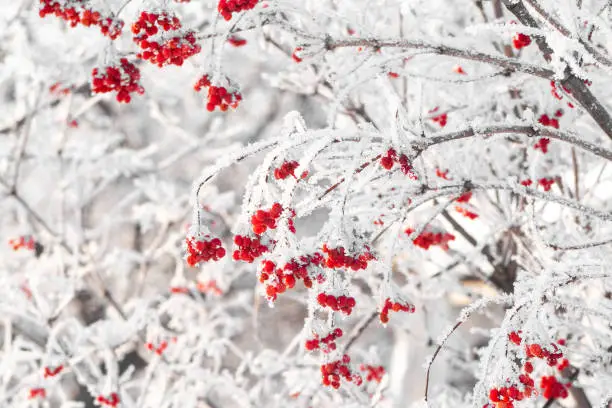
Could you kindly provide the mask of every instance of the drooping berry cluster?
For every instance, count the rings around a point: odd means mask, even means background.
[[[424,231],[414,239],[413,242],[414,245],[427,250],[432,246],[440,246],[440,248],[446,251],[449,249],[448,242],[455,240],[455,236],[453,234],[444,232]],[[408,235],[411,235],[415,230],[411,228],[407,228],[404,232]]]
[[[231,91],[222,86],[213,86],[210,81],[208,75],[203,75],[196,83],[194,86],[194,91],[199,92],[204,88],[208,88],[207,103],[206,109],[212,113],[218,106],[221,111],[227,111],[230,107],[235,110],[242,99],[241,94],[236,90]]]
[[[120,399],[117,393],[113,392],[114,393],[111,393],[109,397],[106,397],[102,395],[99,395],[96,400],[96,401],[102,405],[108,406],[114,408],[115,408],[119,405],[120,401]]]
[[[521,33],[517,33],[513,38],[512,41],[513,45],[516,49],[520,49],[529,46],[531,43],[531,38],[527,35]]]
[[[336,350],[336,340],[343,335],[343,331],[339,328],[335,328],[334,330],[329,333],[324,337],[320,338],[318,334],[315,334],[313,339],[306,340],[305,345],[306,350],[311,351],[318,349],[325,353],[329,353],[332,351]]]
[[[417,180],[418,178],[414,172],[412,167],[409,161],[407,156],[403,154],[397,156],[397,152],[392,148],[387,151],[385,156],[382,157],[380,162],[382,167],[387,170],[391,170],[395,162],[399,163],[402,173],[409,176],[413,180]]]
[[[376,366],[360,364],[360,371],[366,371],[366,382],[373,382],[380,383],[385,373],[385,370],[383,366]]]
[[[546,361],[547,365],[551,367],[555,367],[561,372],[569,366],[569,361],[563,357],[563,353],[556,344],[551,344],[552,348],[548,349],[536,343],[525,344],[525,348],[526,360],[522,366],[522,373],[518,376],[519,384],[512,384],[508,386],[493,388],[489,391],[489,399],[496,408],[514,408],[514,402],[535,396],[538,394],[535,389],[536,383],[532,375],[534,368],[533,363],[529,360],[534,358]],[[541,390],[541,395],[547,399],[566,398],[568,395],[568,388],[571,384],[563,384],[554,376],[549,375],[541,377],[539,386]],[[510,342],[518,346],[522,344],[521,332],[512,331],[508,336]],[[561,339],[556,343],[563,345],[565,344],[565,340]]]
[[[264,233],[269,229],[275,229],[277,225],[276,222],[282,213],[284,208],[278,203],[274,203],[269,210],[257,210],[255,214],[251,218],[252,230],[256,235],[260,235]]]
[[[393,302],[389,297],[385,301],[383,308],[380,313],[379,317],[381,322],[385,324],[389,322],[389,311],[397,312],[401,311],[409,313],[415,313],[415,306],[410,304],[404,304],[397,302]]]
[[[259,0],[220,0],[218,4],[218,10],[220,14],[224,17],[224,19],[229,21],[232,17],[232,14],[252,9],[256,6]]]
[[[101,33],[106,36],[114,40],[121,34],[124,24],[122,20],[113,18],[113,16],[103,17],[100,12],[85,8],[82,1],[66,0],[39,0],[41,6],[39,13],[41,19],[50,14],[54,14],[57,17],[64,20],[69,23],[72,28],[80,24],[87,27],[92,26],[99,26]]]
[[[262,244],[259,237],[254,238],[250,238],[246,236],[238,235],[234,237],[234,244],[238,246],[238,249],[233,252],[233,260],[241,260],[246,262],[251,263],[257,258],[270,249],[267,246]]]
[[[274,176],[277,180],[281,179],[285,179],[289,176],[296,178],[294,172],[300,164],[296,161],[284,161],[280,167],[274,169]],[[303,171],[300,177],[302,180],[308,176],[308,171]]]
[[[350,362],[350,357],[345,354],[341,360],[328,363],[321,366],[322,382],[324,386],[331,386],[335,389],[339,389],[341,379],[343,378],[348,382],[353,382],[357,385],[361,385],[362,381],[361,375],[353,374],[348,366]]]
[[[543,153],[547,153],[548,151],[548,146],[550,142],[550,139],[548,138],[542,137],[544,138],[540,138],[536,144],[534,144],[534,149],[538,150],[539,148]]]
[[[445,127],[447,123],[448,117],[447,113],[442,113],[442,114],[435,116],[431,118],[432,121],[439,124],[440,127]],[[429,114],[434,113],[439,111],[439,107],[437,107],[428,112]]]
[[[217,261],[225,256],[226,251],[222,246],[222,241],[218,238],[209,239],[212,238],[208,235],[196,237],[192,236],[186,238],[185,242],[187,255],[186,260],[189,266],[194,267],[203,262],[207,262],[211,260]]]
[[[538,184],[543,187],[544,191],[549,191],[554,183],[556,181],[552,178],[542,178],[538,180]]]
[[[181,24],[179,19],[175,16],[171,16],[167,12],[155,13],[142,12],[139,18],[132,26],[132,32],[135,34],[134,41],[144,52],[137,54],[137,57],[151,62],[159,67],[167,65],[174,65],[181,66],[186,59],[200,52],[201,48],[196,42],[195,32],[181,30]],[[150,38],[158,33],[162,34],[155,40]]]
[[[547,126],[552,127],[556,129],[559,129],[559,123],[558,119],[553,117],[553,118],[550,117],[546,114],[544,114],[539,117],[538,122],[544,126]]]
[[[27,236],[20,236],[19,238],[15,239],[10,239],[8,242],[11,247],[15,251],[22,249],[33,250],[35,249],[36,244],[35,240],[31,237]]]
[[[144,89],[139,83],[140,77],[140,73],[139,69],[125,58],[121,58],[119,66],[108,66],[103,73],[98,68],[94,68],[92,72],[92,93],[106,93],[114,91],[117,92],[116,99],[120,102],[130,103],[131,99],[130,93],[144,94]]]
[[[337,297],[333,295],[324,293],[319,293],[317,297],[317,301],[321,307],[328,307],[334,311],[340,311],[348,316],[352,313],[352,309],[355,307],[356,303],[355,299],[353,297],[347,296],[342,295]]]
[[[261,283],[265,283],[266,295],[270,301],[276,300],[278,294],[285,292],[288,289],[292,289],[298,280],[303,280],[305,288],[311,288],[313,284],[312,279],[309,275],[308,270],[309,266],[324,266],[324,258],[320,253],[316,252],[311,255],[304,255],[297,259],[292,259],[281,268],[277,268],[275,263],[269,260],[262,261],[262,267],[259,279]],[[319,274],[318,281],[323,282],[323,278]]]
[[[325,243],[321,250],[328,256],[325,260],[325,266],[328,268],[349,268],[355,271],[366,269],[369,261],[375,259],[374,255],[372,254],[367,246],[364,253],[356,256],[350,256],[345,254],[345,250],[343,247],[333,248],[329,248]]]

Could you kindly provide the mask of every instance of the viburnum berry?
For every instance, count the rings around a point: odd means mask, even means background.
[[[522,341],[522,339],[520,335],[521,333],[520,329],[518,332],[514,331],[510,332],[508,335],[509,340],[513,343],[517,345],[520,345]]]
[[[42,398],[42,399],[46,398],[46,392],[45,388],[32,388],[30,389],[29,390],[28,397],[29,399]]]
[[[423,249],[428,250],[432,246],[440,246],[440,248],[446,251],[449,249],[448,242],[455,240],[455,236],[453,234],[444,232],[424,231],[413,240],[413,244]],[[411,228],[407,228],[404,232],[408,235],[411,235],[415,230]]]
[[[284,161],[279,168],[274,168],[274,176],[277,180],[281,179],[285,179],[290,176],[296,178],[294,172],[300,164],[296,161]],[[299,178],[303,179],[308,176],[308,171],[304,171]]]
[[[340,311],[348,316],[352,313],[352,309],[355,307],[356,303],[355,299],[353,297],[347,296],[342,295],[337,297],[331,294],[319,293],[317,297],[317,301],[321,307],[328,307],[334,311]]]
[[[516,49],[520,49],[529,46],[531,43],[531,38],[527,35],[521,33],[517,33],[512,39],[513,45]]]
[[[459,203],[468,203],[472,196],[472,191],[467,191],[457,198],[455,201]]]
[[[301,47],[296,47],[293,52],[291,56],[293,60],[297,63],[299,63],[303,61],[303,58],[297,55],[304,49]]]
[[[472,220],[478,218],[478,214],[477,214],[462,207],[458,206],[456,206],[455,209],[455,211],[467,218],[472,219]]]
[[[203,75],[196,83],[194,86],[194,91],[199,92],[204,88],[208,88],[207,101],[206,109],[212,113],[218,106],[221,111],[227,111],[230,107],[235,110],[242,99],[241,94],[231,86],[227,88],[223,86],[216,86],[212,85],[208,76],[209,75]]]
[[[550,118],[547,114],[543,114],[539,117],[538,122],[544,126],[547,126],[555,128],[555,129],[559,129],[559,123],[558,119],[554,118]]]
[[[447,123],[448,117],[447,113],[442,113],[442,114],[435,116],[431,118],[432,121],[439,124],[441,128],[442,127],[445,127]],[[430,113],[434,113],[439,111],[439,107],[437,107],[427,112]]]
[[[324,337],[320,338],[319,334],[315,334],[313,339],[306,340],[305,345],[306,350],[313,351],[320,348],[325,353],[329,353],[336,350],[336,340],[343,335],[343,331],[339,328],[336,328],[333,330]],[[325,347],[320,347],[323,345]]]
[[[548,151],[548,144],[550,143],[550,139],[548,138],[543,137],[534,145],[534,149],[540,149],[543,153],[547,153]]]
[[[113,392],[114,393],[111,393],[109,397],[106,397],[102,395],[99,395],[96,400],[96,401],[102,405],[108,406],[114,408],[116,408],[120,402],[120,399],[117,393]]]
[[[247,40],[237,36],[230,36],[227,41],[233,46],[235,47],[239,47],[243,46],[247,44]]]
[[[275,229],[277,225],[276,222],[282,213],[284,208],[278,203],[274,203],[272,207],[268,210],[257,210],[251,218],[251,222],[253,231],[256,235],[260,235],[266,232],[267,229]]]
[[[99,26],[101,33],[113,40],[119,37],[122,31],[124,24],[122,20],[114,18],[114,15],[103,17],[100,12],[89,9],[84,6],[83,1],[53,0],[39,0],[41,7],[38,14],[42,18],[50,14],[54,14],[55,16],[68,22],[72,28],[80,24],[87,27],[92,26]]]
[[[212,238],[208,235],[200,236],[190,236],[185,239],[186,249],[187,254],[186,259],[187,263],[190,267],[194,267],[203,262],[207,262],[211,260],[217,261],[225,256],[226,251],[222,246],[222,241],[218,238]]]
[[[177,17],[166,12],[156,13],[151,13],[143,11],[140,15],[138,20],[132,25],[132,32],[134,35],[134,41],[143,51],[137,55],[137,57],[151,62],[159,67],[167,65],[174,65],[181,66],[186,59],[201,52],[201,48],[196,42],[195,32],[182,30],[180,21]]]
[[[58,365],[58,366],[54,368],[46,367],[44,369],[44,378],[53,377],[60,373],[63,370],[64,366],[62,365]]]
[[[238,235],[234,237],[234,242],[239,248],[233,252],[233,260],[241,260],[246,262],[251,263],[257,258],[270,249],[265,245],[261,244],[259,237],[258,237],[252,239],[246,236]]]
[[[542,178],[538,180],[538,184],[542,186],[544,190],[545,191],[549,191],[554,183],[555,182],[554,179],[550,178]]]
[[[409,313],[415,313],[415,306],[410,304],[403,304],[398,302],[394,302],[389,298],[387,298],[380,313],[379,318],[382,323],[386,324],[389,320],[389,312],[392,311],[397,312],[401,311]]]
[[[8,243],[12,248],[15,252],[16,251],[23,248],[29,250],[34,250],[36,246],[36,242],[35,241],[32,237],[28,236],[20,236],[19,238],[15,239],[9,239]]]
[[[528,186],[532,185],[533,183],[534,182],[530,179],[525,179],[527,180],[523,180],[519,183],[522,185],[527,187]]]
[[[321,366],[322,382],[324,386],[331,386],[335,389],[339,389],[341,379],[343,378],[348,382],[362,383],[361,377],[353,375],[348,365],[350,362],[350,357],[344,354],[341,360],[328,363]]]
[[[345,254],[345,250],[343,247],[333,248],[329,248],[325,243],[322,248],[322,250],[327,256],[325,262],[325,266],[329,268],[349,268],[355,271],[366,269],[369,261],[375,259],[367,246],[366,250],[363,254],[353,257]]]
[[[383,366],[377,366],[367,365],[361,364],[359,368],[361,372],[362,371],[367,371],[366,377],[366,381],[371,382],[373,381],[380,384],[385,373],[385,370]]]
[[[232,14],[252,9],[258,4],[258,0],[220,0],[218,4],[218,12],[222,15],[224,19],[229,21],[232,17]]]
[[[444,171],[443,172],[440,168],[436,168],[436,176],[445,180],[450,180],[449,176],[448,178],[449,169],[447,169]]]
[[[121,58],[119,66],[108,66],[103,73],[99,68],[94,68],[92,72],[92,93],[98,93],[117,92],[116,99],[120,102],[129,103],[131,99],[130,93],[144,94],[144,89],[139,83],[140,77],[140,73],[139,69],[125,58]]]
[[[153,343],[149,342],[145,344],[146,348],[151,351],[158,355],[162,355],[168,346],[168,342],[167,341],[164,341],[160,342],[159,346],[156,347]]]

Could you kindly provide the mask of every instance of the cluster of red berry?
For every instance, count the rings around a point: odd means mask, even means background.
[[[139,84],[140,76],[140,71],[135,65],[129,62],[126,58],[121,58],[119,66],[108,66],[103,74],[95,67],[92,72],[93,79],[92,82],[92,92],[97,93],[105,93],[113,91],[117,92],[116,101],[128,103],[132,100],[130,94],[135,92],[142,95],[145,89]]]
[[[427,250],[432,246],[440,246],[440,248],[446,251],[449,249],[448,242],[454,240],[455,240],[455,236],[450,233],[442,232],[424,231],[414,239],[413,242],[414,245]],[[404,231],[407,235],[411,235],[415,230],[411,228],[408,228]]]
[[[342,377],[348,382],[353,382],[357,385],[361,385],[363,381],[360,375],[352,373],[348,366],[350,362],[350,357],[345,354],[341,360],[328,363],[321,366],[322,382],[326,387],[331,385],[334,389],[338,389],[340,386],[340,381]]]
[[[531,38],[527,35],[521,33],[517,33],[513,38],[512,41],[513,45],[516,49],[520,49],[529,46],[531,43]]]
[[[40,18],[43,18],[50,14],[54,14],[55,16],[68,22],[72,28],[80,24],[87,27],[92,26],[99,26],[102,34],[109,37],[113,40],[117,38],[121,33],[124,25],[124,21],[109,17],[103,18],[100,12],[85,8],[81,4],[72,2],[72,6],[67,5],[63,6],[59,0],[40,0],[41,7],[39,11]]]
[[[385,324],[389,322],[389,311],[399,312],[401,311],[409,313],[415,313],[415,306],[410,304],[404,304],[397,302],[393,302],[389,297],[385,301],[383,308],[380,313],[379,317],[381,322]]]
[[[563,99],[563,96],[559,91],[555,82],[556,81],[550,81],[551,89],[551,93],[556,99],[561,100]],[[561,87],[565,93],[570,94],[571,94],[571,90],[566,87],[562,84]],[[587,86],[591,86],[591,82],[588,80],[584,80],[584,82]],[[574,106],[571,102],[567,102],[567,106],[571,108],[574,108]]]
[[[8,242],[14,251],[16,251],[23,248],[29,250],[34,250],[36,245],[35,241],[32,237],[20,236],[19,238],[15,239],[10,239]]]
[[[196,42],[195,31],[180,32],[181,24],[179,19],[164,12],[158,14],[154,13],[142,12],[139,18],[132,26],[132,31],[135,35],[134,42],[144,51],[136,56],[155,64],[159,67],[170,64],[180,66],[183,64],[184,60],[200,52],[201,48]],[[172,32],[171,37],[163,42],[163,37],[158,41],[151,40],[151,36],[155,35],[161,30],[165,32]]]
[[[547,153],[548,151],[548,144],[550,143],[550,139],[548,138],[543,137],[538,140],[534,146],[534,149],[540,149],[543,153]]]
[[[275,202],[272,207],[268,211],[264,210],[257,210],[255,214],[251,218],[252,230],[256,235],[260,235],[266,232],[267,229],[275,229],[277,225],[276,226],[276,221],[280,216],[283,211],[283,209],[281,205]]]
[[[105,405],[110,407],[115,408],[119,405],[120,401],[120,399],[117,393],[113,392],[108,398],[101,395],[97,397],[96,401],[102,405]]]
[[[220,0],[218,4],[218,10],[220,14],[224,17],[224,19],[229,21],[232,17],[232,14],[235,13],[252,9],[258,4],[258,0]]]
[[[398,157],[396,151],[392,148],[386,152],[386,155],[381,158],[381,166],[387,170],[391,170],[395,162],[399,163],[402,173],[409,176],[413,180],[417,180],[418,178],[414,172],[412,167],[406,155],[402,154]]]
[[[323,244],[322,251],[328,256],[325,260],[325,266],[328,268],[349,268],[354,271],[366,269],[369,261],[375,259],[374,255],[370,252],[369,247],[365,247],[366,251],[362,254],[352,257],[345,254],[345,250],[343,247],[333,248],[329,248],[327,244]]]
[[[496,388],[492,388],[489,393],[489,399],[496,408],[514,408],[514,402],[538,395],[535,391],[535,381],[531,375],[534,370],[533,362],[525,361],[522,367],[523,371],[518,378],[521,385],[513,384],[509,386]],[[540,344],[535,343],[531,344],[525,344],[526,360],[534,358],[545,360],[548,365],[562,371],[569,366],[569,361],[563,358],[563,354],[556,344],[552,344],[552,349],[543,348]],[[545,399],[561,398],[565,398],[569,395],[567,389],[571,384],[563,384],[557,380],[556,376],[542,376],[540,382],[541,394]],[[508,336],[510,341],[518,346],[522,344],[521,332],[512,331]],[[564,345],[565,341],[561,338],[557,343]]]
[[[233,260],[241,260],[246,262],[251,263],[265,252],[269,251],[269,248],[261,243],[259,237],[254,238],[252,239],[246,236],[238,235],[234,237],[234,244],[238,246],[238,249],[233,252]]]
[[[300,164],[296,161],[286,161],[278,168],[274,168],[274,176],[277,180],[281,179],[285,179],[289,176],[296,178],[294,172]],[[300,177],[302,180],[308,176],[308,171],[303,171]]]
[[[335,311],[340,311],[348,316],[352,313],[352,309],[355,307],[356,303],[355,299],[353,297],[347,296],[342,295],[337,297],[333,295],[324,293],[319,293],[317,297],[317,301],[321,307],[328,307]]]
[[[207,235],[199,238],[195,237],[187,237],[185,241],[187,250],[187,257],[186,259],[187,263],[191,268],[202,262],[207,262],[211,260],[217,261],[225,256],[226,251],[222,246],[222,241],[218,238],[209,239],[211,237]]]
[[[159,346],[155,347],[154,343],[147,342],[145,345],[147,349],[161,356],[168,346],[168,342],[166,341],[162,341]]]
[[[538,122],[544,126],[548,126],[552,127],[556,129],[559,129],[559,123],[558,119],[554,117],[552,118],[547,115],[548,114],[544,114],[539,117]],[[562,111],[558,110],[557,113],[558,113]]]
[[[383,366],[377,366],[367,365],[361,364],[359,368],[361,372],[362,371],[366,371],[366,382],[373,382],[380,383],[385,373],[385,370]]]
[[[312,255],[304,255],[297,259],[292,259],[281,268],[277,268],[275,263],[269,260],[262,261],[262,268],[259,279],[261,283],[266,283],[266,292],[268,299],[272,301],[276,300],[277,295],[284,292],[287,288],[292,289],[298,280],[302,278],[305,288],[311,288],[313,284],[312,280],[308,273],[308,267],[312,265],[320,266],[324,266],[324,258],[320,253],[316,252]],[[320,284],[325,280],[322,275],[318,275],[317,279]]]
[[[230,92],[229,90],[222,86],[212,86],[208,75],[203,75],[196,83],[194,86],[194,91],[199,92],[204,88],[208,88],[207,103],[206,109],[211,112],[218,106],[221,111],[227,111],[230,107],[235,110],[242,99],[241,94],[237,91]]]
[[[554,183],[555,182],[553,178],[542,178],[538,180],[538,185],[542,186],[545,191],[549,191]],[[531,179],[527,179],[522,181],[521,180],[520,184],[527,187],[533,184],[533,182]]]
[[[325,348],[321,348],[324,353],[328,353],[336,349],[336,340],[343,335],[343,331],[339,328],[336,328],[326,336],[320,339],[318,334],[315,334],[313,339],[306,340],[305,345],[306,350],[311,351],[318,349],[321,347],[321,344],[325,345]]]
[[[468,203],[472,197],[473,194],[472,191],[468,191],[464,193],[455,200],[458,203]]]
[[[448,117],[447,113],[442,113],[442,114],[435,116],[431,118],[432,121],[439,124],[441,128],[442,127],[445,127],[447,123]],[[439,107],[437,107],[427,112],[430,113],[434,113],[438,111],[439,111]]]

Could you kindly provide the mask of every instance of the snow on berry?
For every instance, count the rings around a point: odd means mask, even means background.
[[[99,93],[117,92],[116,98],[118,102],[130,103],[132,93],[144,94],[144,89],[140,84],[140,70],[132,63],[125,58],[121,58],[118,66],[108,66],[104,69],[100,68],[94,68],[92,72],[92,93]]]

